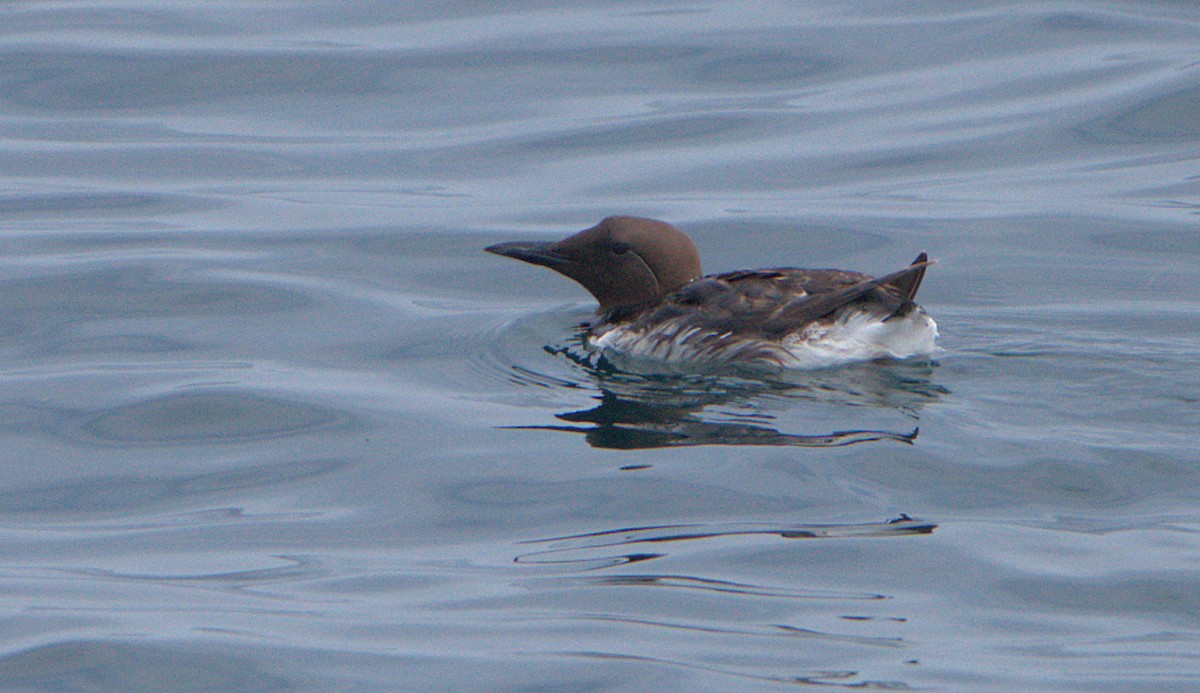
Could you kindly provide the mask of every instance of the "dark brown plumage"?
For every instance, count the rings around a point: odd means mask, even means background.
[[[503,243],[485,248],[490,252],[549,267],[579,282],[597,298],[599,319],[589,329],[590,341],[596,346],[672,360],[751,360],[781,362],[795,360],[796,347],[806,343],[828,350],[832,344],[820,344],[838,324],[845,326],[864,315],[876,324],[913,316],[922,318],[922,342],[931,350],[937,327],[913,301],[930,262],[924,252],[907,268],[879,278],[845,270],[780,268],[738,271],[703,277],[699,255],[690,238],[666,222],[618,215],[556,243],[536,242]],[[883,342],[876,351],[886,355],[907,355]],[[866,343],[879,337],[874,332],[870,338],[852,337]]]

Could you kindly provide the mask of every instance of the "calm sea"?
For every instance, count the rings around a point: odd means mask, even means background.
[[[783,690],[806,686],[964,691],[1168,691],[1200,688],[1200,5],[1188,2],[358,2],[6,2],[0,15],[0,689],[30,691]],[[668,219],[693,235],[711,272],[763,266],[836,267],[880,274],[901,268],[923,249],[938,259],[919,296],[943,333],[936,359],[796,373],[636,375],[585,357],[577,328],[594,306],[582,289],[552,273],[481,252],[495,241],[559,238],[617,212]]]

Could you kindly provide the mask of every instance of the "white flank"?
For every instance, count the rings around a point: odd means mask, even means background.
[[[855,310],[844,311],[830,324],[812,324],[775,342],[739,338],[730,333],[718,334],[702,332],[683,318],[668,321],[648,331],[618,326],[588,339],[589,346],[624,356],[670,362],[675,364],[713,362],[752,365],[780,366],[797,369],[813,369],[882,358],[899,359],[936,353],[937,324],[920,308],[905,316],[884,321],[877,313]]]
[[[782,342],[792,361],[783,365],[794,368],[819,368],[852,362],[886,358],[900,359],[935,354],[938,350],[935,341],[938,335],[936,322],[919,308],[908,315],[884,321],[878,315],[862,311],[845,311],[832,324],[824,326],[813,324],[796,333],[789,334]]]

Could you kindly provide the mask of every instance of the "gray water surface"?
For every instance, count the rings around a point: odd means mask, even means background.
[[[782,690],[807,685],[935,690],[1191,690],[1200,684],[1200,242],[1200,10],[1187,3],[659,3],[138,3],[6,4],[0,16],[0,688],[31,691],[298,690]],[[711,272],[763,266],[839,267],[883,275],[925,250],[937,259],[919,295],[943,333],[936,358],[798,373],[632,373],[586,354],[578,336],[594,305],[580,288],[550,272],[482,253],[495,241],[559,238],[617,212],[666,218],[693,235]]]

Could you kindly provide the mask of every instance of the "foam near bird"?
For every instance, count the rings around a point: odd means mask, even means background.
[[[697,247],[687,235],[667,222],[631,216],[611,216],[592,227],[557,242],[509,242],[488,246],[485,251],[553,269],[583,285],[600,303],[586,337],[587,346],[630,356],[674,362],[711,362],[793,368],[817,368],[856,361],[929,355],[936,351],[937,324],[913,301],[930,262],[924,252],[907,268],[875,279],[859,272],[830,269],[769,268],[704,276]]]

